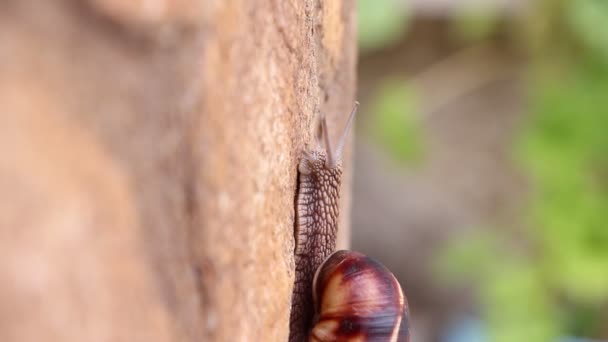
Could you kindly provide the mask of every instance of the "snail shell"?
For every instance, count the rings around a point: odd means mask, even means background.
[[[377,261],[358,252],[341,250],[331,254],[323,263],[316,272],[313,285],[313,295],[316,313],[312,330],[309,337],[309,341],[390,341],[409,342],[409,313],[407,301],[397,280],[389,270]]]

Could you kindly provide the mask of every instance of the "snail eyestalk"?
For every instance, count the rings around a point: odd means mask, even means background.
[[[355,101],[353,108],[350,114],[347,122],[344,128],[341,136],[338,142],[336,150],[332,152],[330,149],[329,144],[327,130],[325,120],[324,118],[322,122],[325,137],[327,152],[327,166],[331,168],[335,167],[340,159],[341,160],[343,152],[349,132],[350,132],[355,116],[359,106],[359,102]]]
[[[335,153],[334,153],[337,159],[341,159],[348,135],[351,129],[352,125],[355,116],[359,106],[359,102],[355,101],[353,108],[350,114],[346,125],[341,136],[336,149]]]
[[[329,138],[329,134],[327,126],[327,124],[325,116],[321,119],[321,125],[323,138],[326,152],[326,157],[327,157],[326,161],[328,167],[332,167],[336,165],[336,161],[335,161]]]

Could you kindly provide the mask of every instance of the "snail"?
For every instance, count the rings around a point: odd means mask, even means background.
[[[356,101],[335,150],[331,148],[325,116],[320,119],[322,139],[325,149],[320,148],[310,151],[305,151],[298,167],[299,174],[296,207],[295,238],[295,277],[290,318],[289,342],[313,341],[409,341],[407,302],[397,280],[390,271],[376,261],[357,252],[345,251],[334,252],[336,247],[339,207],[339,193],[342,173],[341,160],[347,137],[359,104]]]

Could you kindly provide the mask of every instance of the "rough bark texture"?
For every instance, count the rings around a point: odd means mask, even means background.
[[[335,142],[353,102],[356,62],[354,1],[217,0],[139,1],[100,0],[76,1],[0,0],[0,263],[0,341],[286,341],[294,273],[294,205],[298,160],[304,147],[311,141],[318,114],[326,113]],[[348,220],[350,165],[346,157],[341,216],[343,232]]]

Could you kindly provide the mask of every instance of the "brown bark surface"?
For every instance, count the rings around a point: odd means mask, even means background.
[[[70,1],[0,0],[0,281],[0,341],[286,341],[294,273],[293,254],[294,205],[298,161],[302,150],[312,141],[318,114],[326,113],[335,142],[353,102],[356,62],[354,1],[211,0],[143,1],[96,0]],[[350,164],[347,158],[342,196],[342,232],[346,232],[349,202]]]

